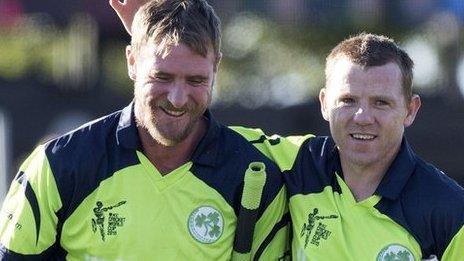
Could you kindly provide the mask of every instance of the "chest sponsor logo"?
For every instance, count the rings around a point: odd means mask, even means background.
[[[306,249],[309,243],[310,243],[316,246],[319,246],[321,240],[327,240],[332,232],[328,230],[326,223],[324,221],[327,219],[335,219],[339,217],[336,215],[321,215],[318,208],[314,208],[308,215],[307,222],[303,224],[300,234],[300,237],[305,237],[305,243],[304,248]]]
[[[104,240],[105,242],[106,236],[116,236],[118,228],[123,227],[125,222],[125,217],[120,216],[117,212],[118,208],[126,204],[126,201],[121,201],[113,205],[105,206],[101,201],[97,201],[95,209],[93,207],[94,218],[92,218],[92,231],[95,233],[99,233],[103,242]]]
[[[413,261],[415,260],[414,256],[410,250],[404,246],[403,246],[399,244],[390,244],[382,249],[379,253],[376,260],[379,261]]]
[[[189,232],[194,239],[202,243],[206,244],[210,244],[216,242],[222,235],[224,226],[224,222],[222,214],[215,208],[211,206],[202,206],[197,208],[189,215],[188,222],[188,228]]]

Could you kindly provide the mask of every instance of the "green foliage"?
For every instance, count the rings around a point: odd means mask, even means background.
[[[336,44],[350,35],[365,31],[391,36],[400,43],[407,36],[411,38],[427,35],[427,30],[418,30],[413,26],[398,26],[398,21],[387,21],[388,10],[397,8],[396,4],[388,2],[385,6],[375,4],[367,5],[352,2],[327,1],[322,5],[316,3],[304,5],[309,10],[297,10],[303,12],[298,16],[288,18],[293,21],[279,20],[278,16],[269,13],[265,16],[250,12],[232,13],[223,18],[223,56],[213,94],[213,105],[227,106],[239,104],[248,108],[256,108],[264,106],[283,107],[304,103],[318,96],[319,90],[325,85],[324,68],[326,55]],[[82,89],[100,83],[118,93],[130,97],[133,92],[133,83],[128,77],[124,51],[127,44],[121,40],[99,39],[105,42],[98,43],[98,26],[90,15],[82,14],[71,18],[67,28],[56,28],[49,18],[36,15],[25,17],[18,27],[10,31],[0,31],[0,78],[12,81],[32,76],[47,84],[51,84],[70,89]],[[454,66],[442,66],[451,82],[456,73]],[[425,62],[416,58],[416,80],[420,78],[421,65],[435,62]],[[453,65],[459,56],[455,55],[442,60],[451,61],[444,63]],[[430,88],[441,86],[435,82],[442,78],[437,77]],[[430,42],[437,37],[432,32]],[[442,49],[442,53],[454,53],[446,52],[449,48]],[[415,80],[415,86],[422,86]],[[462,39],[453,42],[459,43]]]
[[[0,76],[6,79],[15,80],[25,76],[27,70],[30,65],[27,58],[27,47],[24,41],[17,39],[13,38],[10,34],[3,32],[0,35],[0,46],[7,48],[0,48]]]
[[[53,28],[40,26],[37,21],[40,20],[39,17],[29,17],[28,19],[24,19],[14,30],[0,30],[0,58],[0,77],[10,80],[16,80],[25,77],[33,72],[42,73],[48,73],[50,61],[46,59],[50,57],[46,54],[50,51],[50,47],[53,37]]]
[[[115,92],[130,97],[133,93],[133,83],[128,76],[127,70],[127,66],[124,52],[125,50],[125,44],[122,42],[110,42],[103,45],[101,59],[102,57],[102,72],[103,82],[105,86],[111,89]]]
[[[0,31],[0,58],[0,77],[9,80],[16,80],[27,77],[32,77],[44,83],[57,85],[61,88],[68,89],[86,88],[95,83],[98,72],[96,66],[97,54],[97,35],[98,27],[92,18],[87,14],[72,16],[69,28],[59,29],[49,22],[48,16],[38,15],[25,16],[19,24],[13,30],[5,31]]]
[[[214,101],[221,104],[233,104],[238,103],[245,107],[254,108],[265,105],[290,106],[304,102],[310,97],[318,93],[323,81],[323,59],[307,47],[312,44],[307,42],[305,46],[296,41],[289,40],[283,30],[269,20],[250,13],[241,13],[224,25],[224,55],[219,74]]]

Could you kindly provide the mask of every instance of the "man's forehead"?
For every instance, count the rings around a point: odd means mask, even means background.
[[[206,57],[211,54],[214,54],[214,50],[211,44],[206,47],[204,53],[196,48],[190,44],[185,42],[181,40],[177,40],[175,41],[171,39],[161,39],[157,40],[152,37],[145,42],[140,44],[140,49],[144,49],[156,54],[165,56],[169,54],[173,48],[180,46],[184,46],[188,48],[191,52],[196,54],[200,56]]]
[[[214,60],[211,56],[206,58],[192,51],[188,46],[182,44],[177,46],[172,47],[169,52],[165,57],[155,53],[155,45],[148,46],[141,50],[141,56],[139,62],[142,66],[142,70],[151,75],[156,75],[160,73],[182,75],[189,75],[208,76],[214,68]]]
[[[374,85],[381,84],[388,84],[401,85],[402,74],[401,70],[397,64],[393,62],[389,62],[383,65],[366,67],[352,62],[349,58],[341,57],[333,61],[329,83],[331,82],[336,85],[345,84],[361,83]]]

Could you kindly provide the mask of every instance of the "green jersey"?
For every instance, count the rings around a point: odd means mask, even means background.
[[[285,139],[277,136],[267,137],[257,130],[238,128],[249,140],[256,142],[263,152],[276,160],[283,171],[289,197],[289,207],[293,226],[292,256],[293,260],[375,260],[379,261],[396,260],[406,261],[426,259],[448,261],[463,260],[464,240],[464,189],[433,166],[420,159],[413,151],[404,138],[399,152],[374,194],[374,195],[358,203],[344,181],[337,149],[332,139],[328,137],[293,137]]]
[[[431,165],[421,160],[412,150],[404,138],[398,154],[373,195],[367,199],[357,202],[344,180],[337,149],[331,138],[320,137],[309,140],[303,144],[293,167],[285,176],[290,200],[289,204],[293,225],[293,238],[292,247],[294,260],[375,260],[379,261],[396,260],[408,261],[437,258],[443,261],[455,261],[462,260],[464,245],[464,190],[444,174]]]
[[[257,219],[252,240],[251,255],[254,260],[275,260],[285,256],[288,249],[289,219],[285,190],[279,168],[270,160],[239,134],[217,123],[207,111],[209,126],[207,132],[192,155],[191,160],[165,176],[161,175],[154,165],[143,154],[135,123],[132,104],[123,110],[95,121],[38,147],[22,165],[12,184],[0,214],[0,258],[13,259],[30,258],[49,260],[230,260],[241,199],[244,175],[250,162],[261,162],[265,165],[266,175],[262,198],[257,211]]]

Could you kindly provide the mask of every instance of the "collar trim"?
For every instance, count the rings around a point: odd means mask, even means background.
[[[139,138],[135,120],[134,111],[134,102],[132,102],[121,111],[120,119],[116,131],[116,136],[117,144],[125,148],[129,149],[140,150],[142,149],[140,138]]]
[[[416,159],[417,157],[410,146],[405,137],[403,137],[399,152],[385,174],[377,188],[374,194],[393,200],[397,199],[414,171],[416,166]],[[329,167],[332,174],[337,173],[343,178],[343,173],[341,166],[339,154],[338,150],[333,142],[332,138],[329,137],[330,141],[326,147],[329,159],[330,165]]]

